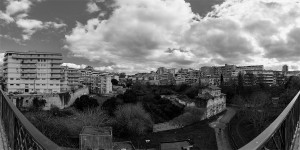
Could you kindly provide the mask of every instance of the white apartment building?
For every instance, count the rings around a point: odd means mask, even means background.
[[[100,75],[98,81],[98,86],[100,89],[100,93],[103,94],[111,94],[112,92],[112,85],[111,81],[112,77],[111,75]]]
[[[78,86],[81,85],[80,80],[79,80],[81,76],[81,73],[79,69],[71,68],[67,66],[63,66],[61,82],[61,92],[64,92],[72,90],[78,89]]]
[[[51,93],[60,92],[61,87],[60,86],[62,57],[61,53],[37,52],[33,51],[23,52],[7,51],[4,56],[3,66],[5,82],[5,91],[10,92],[15,92],[17,91],[23,93],[35,92],[47,93]]]

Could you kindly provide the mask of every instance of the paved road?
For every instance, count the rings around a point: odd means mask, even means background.
[[[7,145],[7,139],[5,134],[4,131],[1,119],[0,122],[0,150],[10,150]]]
[[[217,142],[218,148],[218,150],[232,150],[232,148],[230,144],[228,134],[225,128],[226,128],[226,124],[231,120],[236,113],[236,112],[233,108],[227,107],[227,109],[226,113],[218,118],[217,121],[211,123],[210,126],[210,127],[214,128]]]

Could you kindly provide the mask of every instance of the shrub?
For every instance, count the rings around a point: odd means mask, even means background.
[[[68,110],[61,110],[57,107],[55,106],[51,106],[50,112],[52,115],[53,116],[61,117],[70,116],[74,114],[70,111]]]
[[[198,116],[196,116],[190,113],[191,112],[187,112],[173,119],[171,122],[172,123],[176,125],[185,126],[195,123],[201,120],[202,119]]]
[[[118,128],[123,129],[122,133],[120,134],[124,134],[124,132],[131,135],[142,135],[146,133],[147,131],[152,130],[153,123],[150,116],[143,108],[141,104],[124,104],[126,105],[119,106],[115,113],[117,126]]]
[[[99,107],[87,110],[82,112],[78,112],[75,108],[69,108],[65,110],[59,110],[54,107],[49,111],[29,112],[25,113],[25,116],[30,120],[32,124],[51,140],[60,146],[68,147],[77,148],[79,147],[79,143],[78,138],[83,126],[102,126],[111,125],[109,117]],[[63,117],[53,116],[51,111],[56,112],[54,111],[59,111],[62,113],[73,113],[72,117]]]
[[[195,123],[199,121],[201,121],[201,119],[204,113],[204,110],[194,107],[190,107],[185,109],[185,113],[175,118],[171,121],[172,123],[177,125],[184,126],[189,125]]]
[[[75,108],[82,111],[86,109],[93,108],[99,106],[99,105],[96,99],[92,98],[91,99],[88,95],[85,95],[81,96],[82,97],[76,99],[73,105]]]
[[[35,110],[41,110],[44,106],[45,108],[46,100],[42,99],[40,100],[36,97],[35,97],[32,102],[32,108]]]
[[[108,99],[102,104],[101,108],[107,111],[110,116],[114,116],[114,113],[118,106],[122,104],[123,104],[123,100],[119,98],[113,97],[109,99]]]

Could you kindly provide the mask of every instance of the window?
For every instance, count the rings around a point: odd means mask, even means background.
[[[20,80],[20,78],[16,78],[16,80]]]
[[[41,84],[36,84],[38,86]]]
[[[56,84],[56,86],[59,86],[59,84]]]
[[[10,78],[10,80],[14,80],[14,78]]]
[[[42,84],[44,86],[47,84]]]
[[[29,84],[24,84],[27,85]]]
[[[16,86],[20,86],[20,84],[16,84]]]
[[[35,84],[29,84],[33,86]]]
[[[46,80],[46,78],[42,78],[42,80]]]
[[[53,86],[53,84],[50,84],[50,86]]]
[[[12,86],[15,84],[10,84]]]

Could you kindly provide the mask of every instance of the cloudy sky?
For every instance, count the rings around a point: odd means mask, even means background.
[[[91,65],[100,70],[132,73],[137,72],[149,72],[160,66],[182,68],[199,68],[205,65],[222,65],[226,64],[247,65],[264,64],[266,69],[281,69],[282,64],[288,64],[292,70],[299,69],[300,55],[300,0],[0,0],[0,52],[5,52],[6,50],[23,51],[33,50],[38,51],[63,52],[65,63],[73,67],[81,67],[87,65]]]

